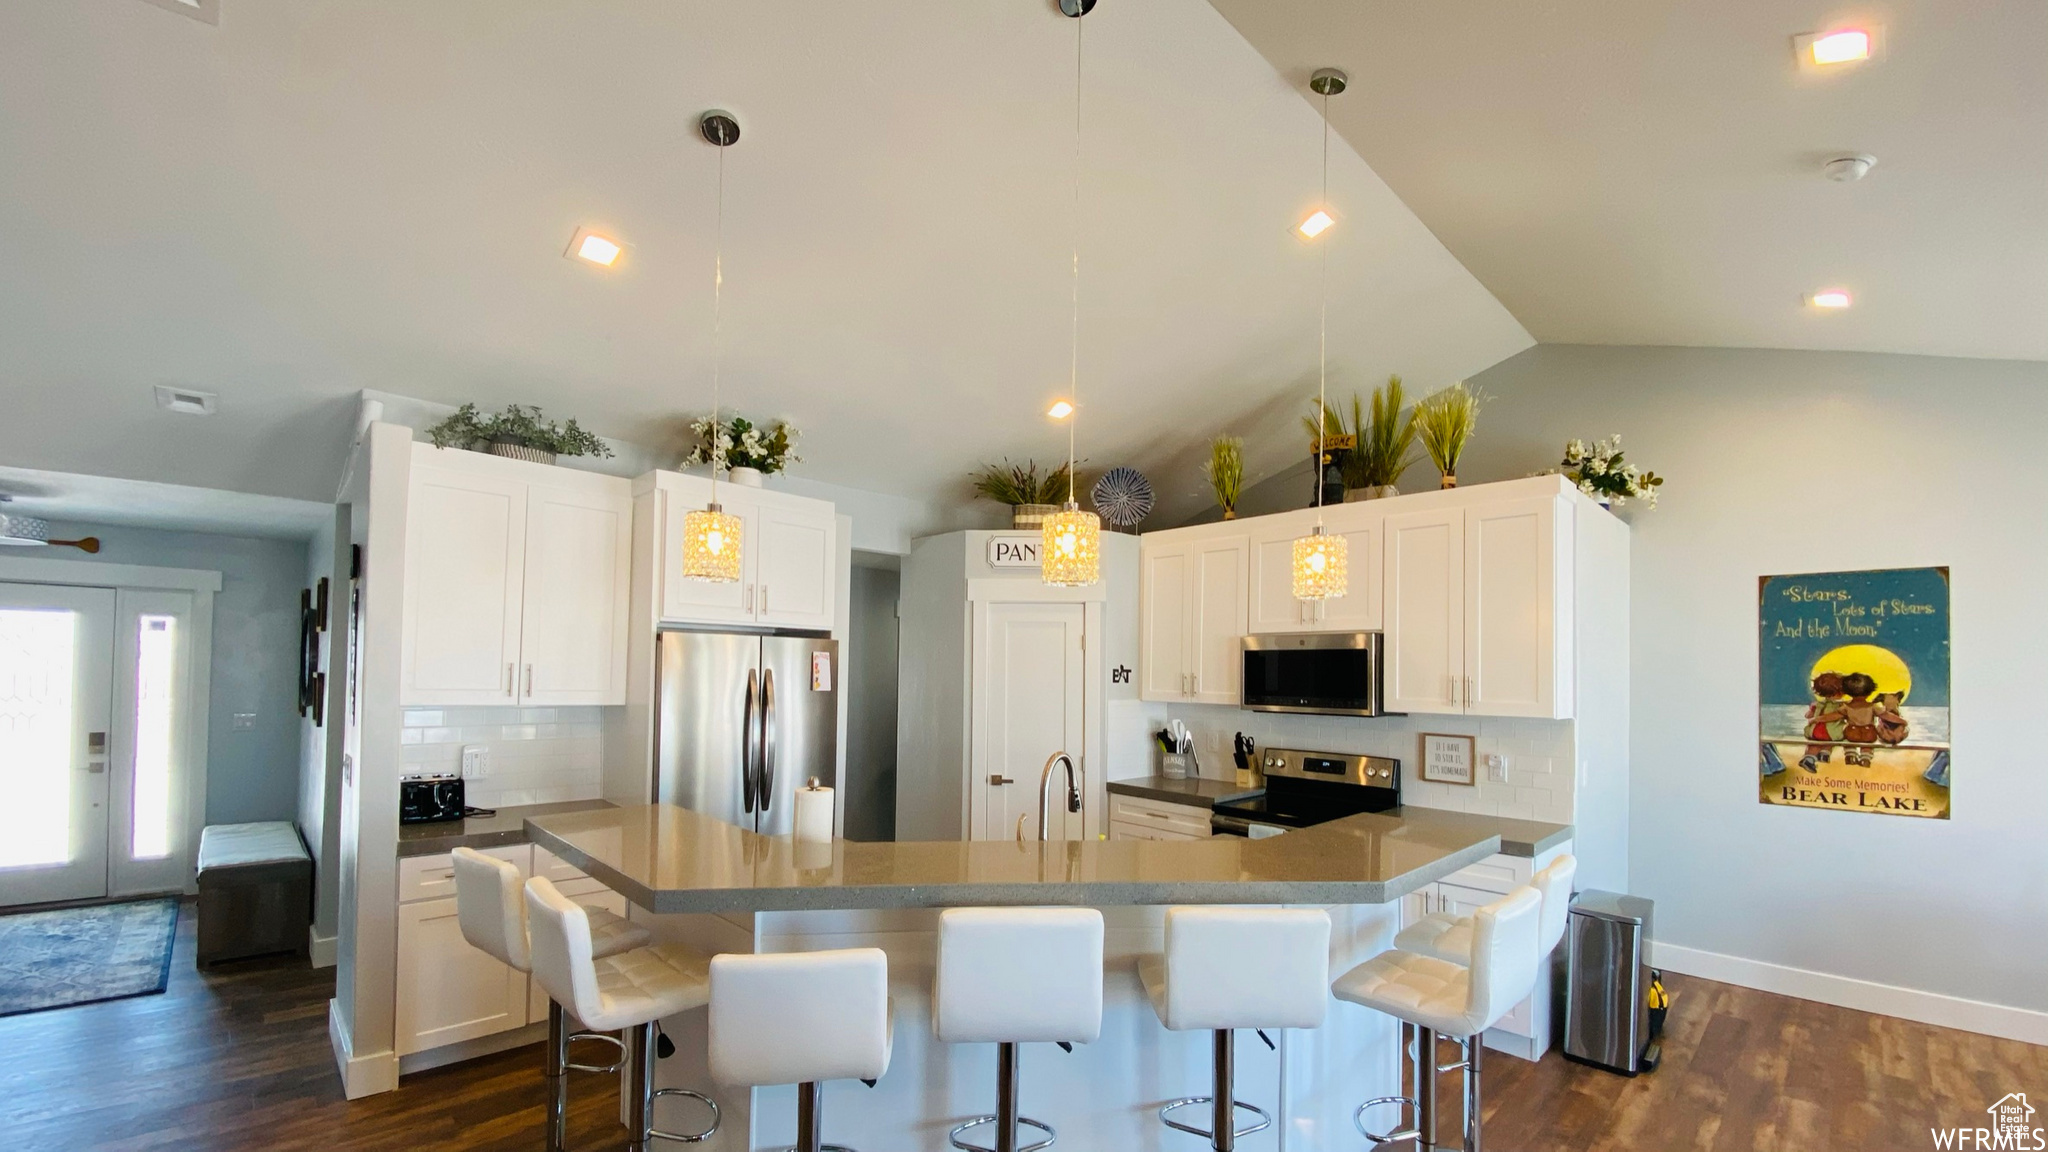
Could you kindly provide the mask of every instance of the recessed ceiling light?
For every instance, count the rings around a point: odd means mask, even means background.
[[[1074,406],[1066,400],[1058,400],[1048,410],[1047,415],[1054,419],[1063,419],[1072,414],[1074,410]]]
[[[1799,67],[1804,70],[1821,71],[1878,59],[1882,53],[1883,41],[1881,27],[1871,26],[1805,34],[1794,37],[1794,47]]]
[[[1334,219],[1326,210],[1318,209],[1302,221],[1296,228],[1297,233],[1304,239],[1315,239],[1335,223]]]
[[[154,390],[157,405],[161,408],[174,413],[202,416],[209,416],[215,413],[217,406],[217,394],[159,384]]]
[[[1852,300],[1850,293],[1842,289],[1827,289],[1816,292],[1809,297],[1809,302],[1814,308],[1833,310],[1845,309],[1851,306]]]
[[[608,237],[588,229],[578,228],[564,255],[606,267],[614,267],[622,252],[622,245]]]

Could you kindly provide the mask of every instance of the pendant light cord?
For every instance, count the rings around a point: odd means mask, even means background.
[[[719,444],[722,433],[720,393],[722,358],[722,257],[723,223],[724,159],[727,145],[721,142],[718,147],[715,248],[714,265],[714,323],[713,344],[714,366],[714,406],[712,435],[711,505],[717,505],[716,491],[720,464],[726,461],[725,453]],[[721,141],[725,132],[721,128]]]
[[[1315,467],[1317,527],[1322,528],[1321,508],[1323,501],[1327,417],[1326,398],[1327,374],[1327,315],[1328,297],[1327,274],[1327,237],[1318,243],[1320,268],[1319,369],[1318,424],[1317,458]],[[1321,210],[1327,212],[1328,193],[1329,118],[1328,113],[1329,93],[1323,94],[1323,122]]]
[[[1069,505],[1077,508],[1075,444],[1079,416],[1078,375],[1080,237],[1081,231],[1082,135],[1082,26],[1085,20],[1085,0],[1077,0],[1084,7],[1074,18],[1076,29],[1075,124],[1072,225],[1073,233],[1071,307],[1070,403],[1075,407],[1069,418]]]

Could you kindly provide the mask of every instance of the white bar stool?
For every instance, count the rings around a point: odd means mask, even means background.
[[[796,1083],[798,1087],[797,1152],[848,1152],[821,1142],[821,1082],[834,1079],[876,1080],[886,1072],[894,1043],[886,956],[879,948],[767,954],[720,954],[710,962],[709,1065],[715,1080],[745,1088]]]
[[[1422,1152],[1441,1147],[1436,1142],[1436,1073],[1436,1042],[1439,1035],[1464,1042],[1464,1137],[1465,1152],[1480,1152],[1480,1110],[1482,1034],[1535,989],[1539,920],[1543,899],[1534,888],[1524,887],[1474,913],[1469,966],[1399,949],[1383,952],[1341,976],[1331,988],[1336,997],[1386,1013],[1417,1027],[1415,1097],[1379,1097],[1361,1104],[1353,1116],[1361,1134],[1376,1143],[1414,1139]],[[1390,1102],[1416,1107],[1416,1127],[1381,1135],[1365,1130],[1363,1116],[1365,1109]]]
[[[1472,943],[1474,918],[1447,913],[1432,913],[1401,931],[1394,939],[1395,948],[1468,966]],[[1534,875],[1531,884],[1542,898],[1538,951],[1539,960],[1553,951],[1561,940],[1566,927],[1576,871],[1576,858],[1565,853]]]
[[[655,1021],[707,1004],[709,996],[708,959],[686,945],[666,943],[645,946],[595,960],[589,911],[563,895],[545,877],[534,877],[525,885],[533,974],[553,1000],[559,1002],[587,1026],[600,1031],[628,1031],[629,1082],[624,1088],[631,1151],[645,1152],[651,1139],[692,1143],[710,1138],[719,1128],[719,1109],[708,1096],[683,1089],[654,1088],[658,1033]],[[653,1105],[658,1096],[683,1096],[698,1100],[711,1110],[711,1125],[697,1133],[670,1133],[653,1128]]]
[[[459,925],[466,941],[521,973],[531,973],[528,919],[520,871],[510,862],[467,848],[458,848],[452,853]],[[623,1061],[625,1044],[609,1033],[568,1030],[560,1001],[550,997],[544,1072],[549,1092],[545,1152],[565,1152],[568,1070],[616,1074],[621,1065],[580,1065],[569,1062],[569,1045],[580,1040],[600,1040],[618,1048]],[[647,929],[602,909],[587,909],[593,958],[604,958],[650,944],[652,938]]]
[[[1330,918],[1323,910],[1177,906],[1166,911],[1164,954],[1140,959],[1138,974],[1161,1021],[1170,1030],[1211,1030],[1214,1034],[1215,1095],[1174,1100],[1159,1109],[1160,1119],[1169,1127],[1209,1139],[1216,1152],[1231,1152],[1237,1139],[1271,1126],[1270,1113],[1234,1099],[1234,1029],[1314,1028],[1322,1024],[1328,1004]],[[1211,1127],[1205,1130],[1174,1120],[1173,1110],[1202,1103],[1211,1104]],[[1235,1129],[1235,1108],[1257,1114],[1260,1122],[1246,1129]]]
[[[940,917],[933,1029],[944,1043],[996,1043],[998,1055],[996,1112],[958,1125],[949,1132],[951,1146],[971,1152],[1036,1152],[1053,1144],[1058,1136],[1050,1125],[1019,1115],[1019,1043],[1032,1042],[1070,1044],[1094,1042],[1101,1031],[1103,988],[1103,918],[1098,910],[1073,908],[947,909]],[[984,1124],[997,1126],[993,1149],[964,1141],[965,1131]],[[1045,1133],[1044,1139],[1020,1146],[1019,1124]]]

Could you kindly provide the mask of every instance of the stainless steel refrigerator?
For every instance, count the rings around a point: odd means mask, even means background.
[[[812,777],[829,786],[836,783],[837,699],[840,672],[837,641],[827,638],[728,633],[673,631],[659,634],[655,763],[657,801],[679,805],[765,834],[788,834],[793,827],[793,793]]]

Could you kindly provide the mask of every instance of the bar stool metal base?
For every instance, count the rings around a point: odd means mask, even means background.
[[[1405,1109],[1414,1108],[1419,1109],[1419,1103],[1415,1098],[1406,1096],[1386,1096],[1367,1100],[1354,1111],[1354,1125],[1364,1138],[1376,1145],[1391,1143],[1408,1140],[1418,1140],[1422,1133],[1420,1125],[1403,1128],[1384,1134],[1372,1132],[1365,1127],[1363,1117],[1366,1109],[1389,1104],[1399,1105]],[[1428,1148],[1432,1146],[1423,1142],[1419,1147]]]
[[[1229,1147],[1215,1143],[1215,1132],[1173,1120],[1168,1114],[1175,1109],[1200,1104],[1213,1106],[1215,1097],[1204,1096],[1185,1098],[1169,1102],[1161,1107],[1158,1114],[1162,1122],[1171,1128],[1211,1140],[1213,1147]],[[1264,1130],[1271,1125],[1271,1116],[1262,1109],[1245,1102],[1232,1100],[1233,1107],[1251,1112],[1260,1118],[1259,1123],[1249,1127],[1234,1130],[1228,1135],[1232,1141]]]
[[[654,1068],[657,1055],[658,1032],[653,1023],[638,1025],[630,1029],[627,1050],[631,1060],[630,1081],[627,1087],[627,1126],[631,1135],[628,1147],[633,1152],[647,1152],[650,1142],[657,1140],[682,1143],[697,1143],[708,1139],[719,1130],[721,1115],[717,1103],[701,1093],[679,1088],[655,1089],[654,1084]],[[711,1125],[696,1133],[675,1133],[654,1128],[653,1105],[660,1097],[686,1097],[697,1100],[711,1110]]]
[[[961,1139],[962,1135],[970,1128],[998,1123],[999,1117],[991,1115],[971,1119],[949,1130],[949,1141],[952,1147],[969,1152],[997,1152],[993,1147],[974,1144]],[[1058,1137],[1053,1127],[1037,1120],[1020,1116],[1015,1119],[1018,1125],[1030,1127],[1044,1133],[1046,1138],[1032,1143],[1020,1145],[1015,1152],[1038,1152],[1053,1145]]]
[[[1190,1097],[1169,1101],[1158,1110],[1159,1119],[1168,1127],[1207,1139],[1215,1152],[1233,1152],[1237,1139],[1265,1130],[1272,1125],[1271,1116],[1261,1108],[1234,1099],[1234,1030],[1218,1029],[1213,1032],[1213,1052],[1215,1091],[1213,1096]],[[1211,1107],[1212,1125],[1207,1131],[1172,1119],[1170,1113],[1177,1109],[1203,1103]],[[1249,1111],[1260,1118],[1258,1124],[1242,1129],[1234,1128],[1236,1109]]]

